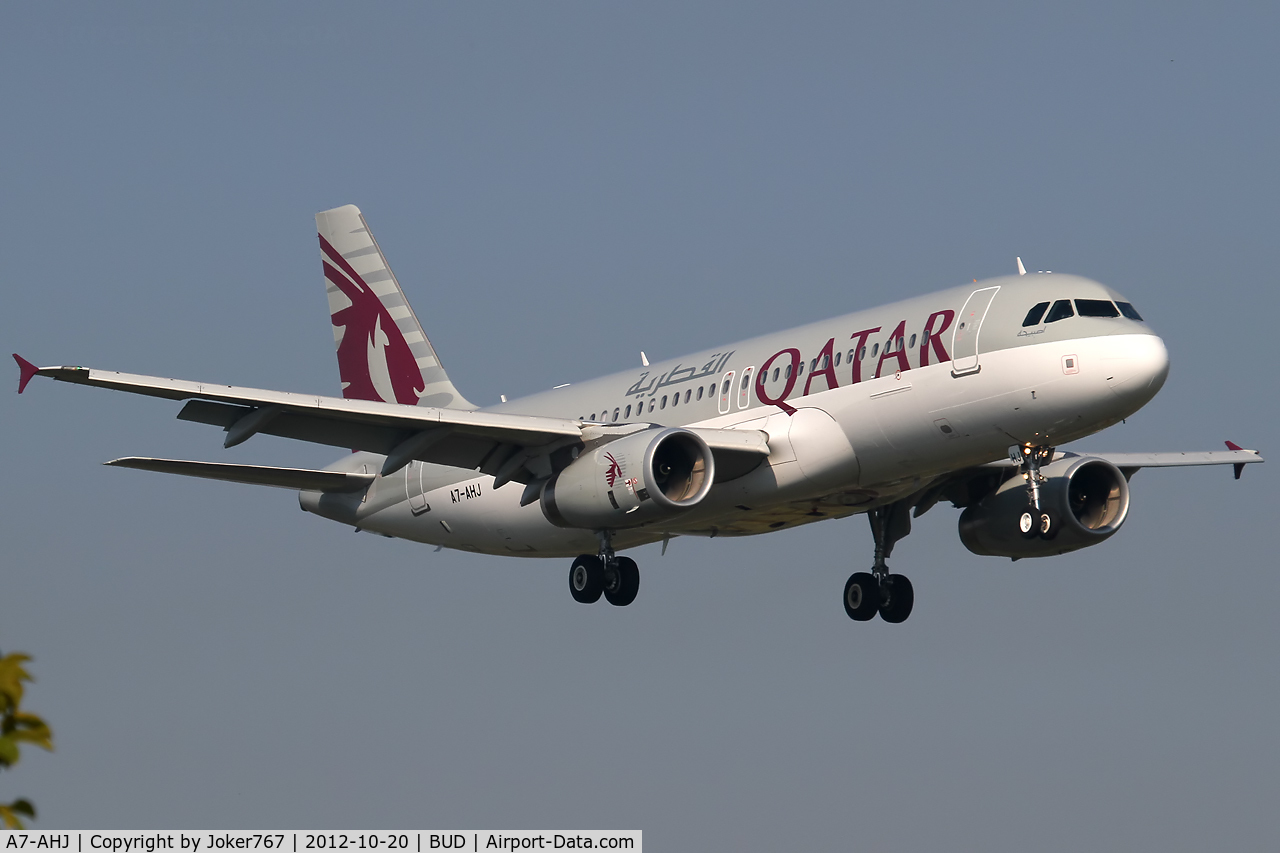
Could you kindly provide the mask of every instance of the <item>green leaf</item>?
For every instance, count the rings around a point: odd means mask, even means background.
[[[30,656],[22,653],[13,653],[0,658],[0,711],[8,712],[15,709],[20,705],[24,692],[23,682],[34,680],[21,664],[32,659]]]
[[[0,738],[0,766],[7,767],[18,762],[20,757],[18,745],[12,735],[7,735]]]
[[[25,827],[18,815],[23,814],[34,819],[35,811],[31,803],[23,798],[8,805],[0,804],[0,821],[6,829],[24,829]]]

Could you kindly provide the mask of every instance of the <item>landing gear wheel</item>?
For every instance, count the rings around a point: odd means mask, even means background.
[[[637,565],[634,560],[626,557],[616,557],[612,567],[605,567],[604,574],[603,593],[608,602],[615,606],[626,606],[633,602],[638,592],[639,582],[639,573]]]
[[[603,589],[604,575],[604,568],[602,562],[598,556],[585,554],[578,557],[572,565],[569,575],[569,586],[571,594],[575,601],[587,604],[596,602],[600,597]]]
[[[1058,534],[1060,527],[1060,521],[1056,513],[1045,511],[1041,513],[1040,520],[1037,530],[1039,537],[1044,540],[1054,540]]]
[[[879,611],[880,616],[884,621],[896,624],[906,620],[913,609],[914,595],[912,584],[905,575],[890,574],[880,586],[881,590],[882,601]]]
[[[856,621],[867,621],[873,618],[879,609],[881,597],[880,584],[872,573],[859,572],[852,574],[845,585],[844,596],[844,607],[849,618]]]
[[[1034,505],[1028,505],[1018,517],[1018,526],[1021,536],[1025,539],[1034,539],[1040,535],[1040,529],[1042,521],[1041,514]]]

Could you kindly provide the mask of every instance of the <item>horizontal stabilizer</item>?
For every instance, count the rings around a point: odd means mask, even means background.
[[[136,457],[128,457],[108,461],[106,465],[249,484],[270,486],[300,490],[328,492],[352,492],[364,489],[375,479],[375,475],[277,467]]]

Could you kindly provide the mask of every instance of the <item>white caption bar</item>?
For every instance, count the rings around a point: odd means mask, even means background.
[[[642,832],[582,830],[562,831],[463,830],[447,831],[352,831],[334,832],[302,831],[70,831],[0,830],[0,852],[59,853],[157,853],[163,851],[198,853],[239,850],[267,853],[312,853],[316,851],[373,851],[397,853],[428,853],[435,850],[462,851],[587,850],[642,851]]]

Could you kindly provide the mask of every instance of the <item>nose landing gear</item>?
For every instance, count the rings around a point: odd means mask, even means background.
[[[909,506],[904,501],[875,508],[867,512],[875,543],[875,560],[872,572],[856,572],[845,582],[844,605],[847,616],[856,621],[868,621],[878,613],[885,622],[900,623],[908,618],[913,608],[914,594],[912,584],[906,576],[888,573],[887,560],[895,543],[910,532]]]
[[[1042,505],[1040,488],[1044,480],[1039,467],[1052,461],[1055,448],[1050,446],[1025,444],[1009,447],[1009,458],[1019,466],[1019,472],[1027,482],[1028,505],[1018,517],[1018,532],[1026,539],[1042,538],[1048,540],[1055,538],[1058,532],[1060,521],[1056,514]]]
[[[632,603],[638,594],[639,582],[638,565],[630,558],[616,556],[611,545],[611,535],[609,531],[600,531],[601,547],[598,555],[582,554],[572,564],[569,575],[570,592],[575,601],[588,604],[596,602],[602,594],[613,606],[626,606]]]

